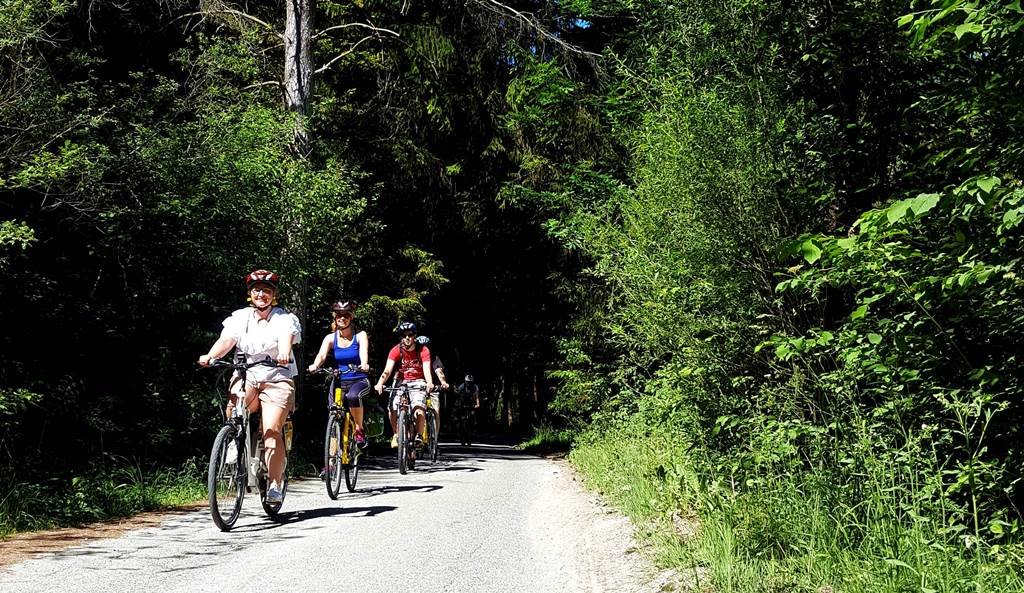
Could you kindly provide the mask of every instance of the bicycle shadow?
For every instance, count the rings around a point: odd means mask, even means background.
[[[370,506],[368,507],[323,507],[280,512],[276,517],[266,519],[260,523],[235,526],[231,531],[235,533],[245,533],[267,531],[293,524],[318,519],[342,515],[347,515],[359,518],[371,517],[397,509],[397,506]]]
[[[432,492],[444,488],[439,485],[403,486],[397,486],[385,485],[369,488],[358,488],[351,494],[364,494],[370,496],[393,493],[415,491]]]

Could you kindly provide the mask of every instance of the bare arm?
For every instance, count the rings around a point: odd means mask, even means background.
[[[277,361],[279,365],[284,366],[289,365],[292,347],[295,337],[289,330],[278,337],[278,352]]]
[[[219,358],[226,354],[235,346],[236,340],[232,337],[221,336],[211,347],[208,353],[199,357],[198,364],[205,367],[209,365],[210,360]]]
[[[428,360],[422,361],[422,365],[424,377],[426,382],[428,391],[432,390],[433,386],[433,375],[431,367],[431,362],[428,357]]]
[[[332,340],[334,334],[332,333],[326,335],[322,342],[320,349],[312,363],[308,368],[308,372],[313,372],[321,366],[326,359]]]
[[[365,373],[369,371],[368,344],[368,338],[365,332],[361,332],[355,336],[359,344],[360,370]],[[361,335],[362,339],[360,341],[359,339]]]
[[[394,368],[395,361],[389,358],[388,358],[383,371],[375,386],[376,391],[380,394],[383,390],[383,386],[390,376]]]

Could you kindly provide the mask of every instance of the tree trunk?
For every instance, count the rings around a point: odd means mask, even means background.
[[[286,108],[295,114],[292,149],[299,158],[307,158],[310,151],[310,140],[307,120],[310,108],[313,67],[311,52],[311,44],[315,7],[315,0],[285,0],[286,10],[286,18],[284,36],[285,45],[284,58],[284,99]]]

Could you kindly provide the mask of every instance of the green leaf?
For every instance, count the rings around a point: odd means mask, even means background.
[[[1000,178],[996,177],[984,177],[978,179],[976,183],[978,187],[987,193],[991,193],[994,188],[1001,183]]]
[[[882,341],[882,337],[878,334],[874,333],[868,333],[867,337],[870,343],[877,345]]]
[[[867,305],[861,305],[851,313],[850,318],[852,320],[860,319],[864,317],[867,311],[868,307]]]
[[[848,251],[854,248],[856,244],[856,237],[846,237],[835,241],[835,244],[844,251]]]
[[[915,16],[914,14],[908,14],[900,17],[897,21],[897,27],[903,27],[905,26],[914,20]]]
[[[954,33],[958,39],[961,39],[964,35],[980,33],[983,29],[981,25],[974,23],[964,23],[956,27]]]
[[[910,206],[915,215],[919,216],[935,207],[939,203],[940,195],[936,193],[929,193],[927,194],[921,194],[913,199]]]
[[[911,200],[905,199],[894,203],[886,209],[886,217],[889,223],[894,223],[904,218],[906,215],[911,205]]]
[[[800,247],[801,254],[808,263],[812,264],[819,260],[823,251],[809,239],[803,242]]]
[[[905,568],[917,574],[918,572],[917,570],[905,562],[898,559],[892,558],[886,558],[885,561],[888,565],[895,566]]]

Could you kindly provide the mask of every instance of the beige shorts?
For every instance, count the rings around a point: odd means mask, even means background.
[[[259,402],[281,408],[288,412],[293,411],[295,406],[295,386],[293,380],[259,383],[247,380],[247,386],[248,397],[258,394]],[[236,377],[231,381],[228,393],[236,397],[241,395],[240,378]]]

